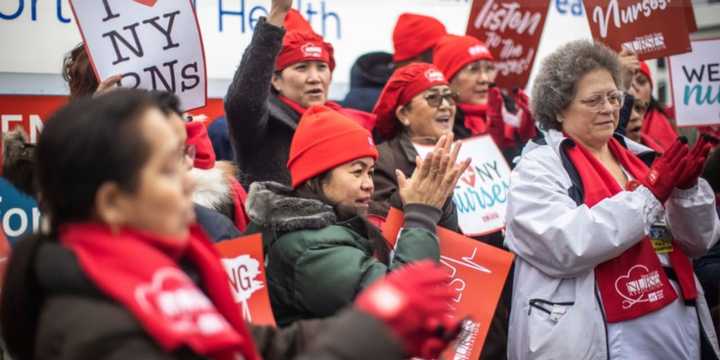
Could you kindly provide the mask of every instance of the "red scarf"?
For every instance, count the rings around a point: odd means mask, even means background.
[[[457,106],[463,112],[464,118],[464,126],[470,130],[473,136],[489,134],[500,149],[505,149],[509,147],[514,146],[515,142],[513,135],[515,131],[513,127],[505,123],[501,116],[494,120],[488,121],[488,104],[476,104],[458,103]]]
[[[619,256],[597,266],[594,271],[608,323],[619,322],[636,318],[660,309],[674,301],[677,297],[647,235],[642,240]],[[568,148],[568,155],[578,171],[585,193],[585,204],[589,207],[622,191],[621,187],[614,178],[598,160],[586,149],[576,141],[576,146]],[[677,275],[684,299],[691,300],[698,298],[694,280],[692,266],[689,259],[678,246],[674,246],[674,250],[669,253],[670,262]],[[610,151],[625,169],[636,179],[644,179],[648,171],[647,166],[639,159],[618,143],[614,138],[609,141]]]
[[[198,354],[220,360],[236,359],[236,354],[240,353],[247,360],[259,359],[239,309],[231,294],[226,274],[216,252],[198,226],[193,226],[187,245],[178,245],[177,241],[128,229],[113,234],[107,226],[96,223],[77,223],[64,226],[60,229],[60,242],[75,253],[84,272],[102,292],[121,304],[132,313],[146,331],[165,351],[172,352],[183,346],[187,346]],[[195,265],[207,290],[207,297],[178,266],[176,260],[183,255]]]
[[[464,126],[471,131],[472,135],[475,136],[485,134],[488,132],[488,126],[486,122],[487,112],[487,104],[474,104],[458,103],[457,107],[462,110],[464,117]]]
[[[644,134],[655,140],[655,142],[661,146],[663,151],[662,152],[666,151],[674,142],[678,136],[669,119],[657,109],[651,109],[646,112],[641,129],[641,134]]]
[[[371,132],[375,126],[377,116],[374,114],[355,109],[342,107],[340,104],[332,101],[326,101],[324,105],[354,120],[364,128]],[[302,107],[300,104],[281,95],[277,95],[280,100],[302,116],[307,109]]]

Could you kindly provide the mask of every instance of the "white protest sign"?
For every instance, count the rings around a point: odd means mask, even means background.
[[[471,158],[471,164],[457,183],[453,196],[453,200],[457,209],[459,225],[464,235],[477,236],[497,231],[505,227],[505,216],[508,190],[511,170],[499,149],[489,135],[484,135],[462,141],[462,147],[459,154],[458,159]],[[415,148],[423,159],[434,147],[416,144]]]
[[[71,5],[90,56],[95,73],[99,79],[105,79],[116,74],[122,74],[121,86],[126,87],[168,91],[179,95],[184,111],[205,106],[207,92],[205,59],[199,27],[190,0],[72,0]]]
[[[720,38],[715,39],[691,41],[692,52],[669,57],[668,63],[670,68],[671,86],[677,121],[678,126],[699,126],[720,124],[720,56]]]

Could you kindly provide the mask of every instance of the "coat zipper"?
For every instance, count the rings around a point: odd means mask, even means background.
[[[595,292],[594,290],[596,300],[600,309],[603,320],[603,325],[605,332],[606,355],[606,359],[610,360],[609,341],[609,336],[606,317],[599,294],[599,290],[597,286],[597,283],[594,284]]]

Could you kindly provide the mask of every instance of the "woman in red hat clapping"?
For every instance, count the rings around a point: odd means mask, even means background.
[[[324,106],[316,106],[305,112],[296,131],[290,148],[288,165],[292,178],[292,187],[273,182],[256,182],[251,185],[247,204],[248,214],[253,224],[262,228],[267,257],[268,285],[275,318],[281,327],[302,319],[330,316],[352,301],[360,291],[382,276],[404,264],[424,259],[439,260],[439,247],[435,227],[441,215],[440,208],[454,188],[456,181],[469,163],[455,164],[459,148],[451,149],[450,137],[443,138],[430,156],[419,162],[418,171],[407,177],[400,174],[398,190],[404,212],[404,225],[392,254],[380,231],[365,219],[374,190],[373,173],[378,155],[370,133],[352,120]]]
[[[380,155],[373,178],[375,182],[376,189],[370,211],[372,215],[384,218],[391,207],[399,208],[402,203],[399,191],[396,171],[400,171],[405,176],[410,176],[416,168],[416,159],[418,155],[415,145],[433,145],[443,136],[451,136],[456,112],[455,97],[441,71],[431,64],[423,63],[413,63],[396,70],[384,88],[373,111],[377,116],[376,130],[386,141],[377,147]],[[449,197],[442,207],[442,216],[439,225],[460,232],[455,206]]]

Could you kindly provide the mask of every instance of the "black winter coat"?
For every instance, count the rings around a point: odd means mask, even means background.
[[[118,303],[102,294],[82,271],[74,254],[59,244],[47,242],[40,245],[35,262],[35,271],[43,299],[38,299],[42,305],[39,317],[35,341],[35,359],[110,360],[142,359],[159,360],[184,359],[203,359],[185,347],[173,353],[166,353],[151,339],[131,313]],[[256,347],[262,359],[403,359],[402,347],[395,341],[384,324],[365,314],[352,310],[347,310],[328,320],[304,321],[280,330],[274,328],[249,325]],[[198,283],[199,276],[190,266],[181,266],[191,278]]]
[[[286,165],[291,141],[300,117],[298,113],[278,99],[271,89],[271,81],[277,56],[281,48],[285,29],[268,24],[263,17],[257,24],[251,42],[247,47],[227,93],[225,100],[225,110],[230,136],[235,152],[235,160],[240,170],[238,179],[246,189],[254,181],[274,181],[289,185],[291,178]]]

